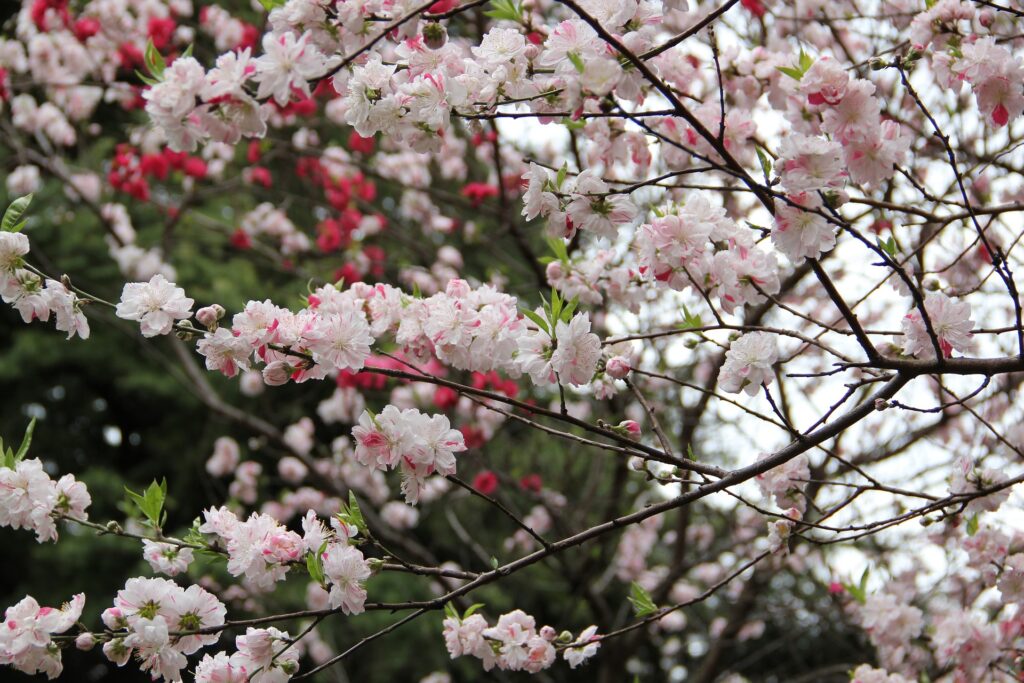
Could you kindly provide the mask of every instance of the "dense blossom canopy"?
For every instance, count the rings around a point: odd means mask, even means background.
[[[541,673],[545,680],[850,680],[863,683],[1010,681],[1024,677],[1024,538],[1014,486],[1023,480],[1024,313],[1018,284],[1024,203],[1024,3],[1014,0],[257,0],[22,0],[0,31],[0,155],[6,198],[0,241],[0,289],[13,347],[53,323],[67,349],[100,346],[96,370],[128,387],[154,388],[162,371],[202,405],[216,434],[190,440],[182,458],[203,476],[202,498],[180,478],[179,462],[151,462],[117,507],[109,486],[39,448],[52,419],[38,402],[12,403],[34,418],[19,449],[0,444],[0,526],[20,531],[31,564],[48,571],[36,546],[97,533],[128,545],[136,560],[109,595],[76,593],[59,609],[19,595],[0,627],[0,664],[56,678],[71,647],[92,667],[129,666],[165,682],[280,683],[352,668],[353,679],[443,682]],[[774,637],[802,655],[789,664],[765,664]],[[377,664],[406,631],[408,655]],[[34,364],[51,346],[19,346]]]

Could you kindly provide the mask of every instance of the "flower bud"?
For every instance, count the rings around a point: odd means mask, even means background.
[[[470,285],[464,279],[451,279],[446,286],[446,295],[453,298],[464,298],[468,296],[471,291]]]
[[[437,22],[431,22],[425,25],[422,31],[424,44],[430,49],[435,50],[439,49],[445,45],[448,37],[445,26]]]
[[[607,375],[615,379],[624,379],[630,371],[630,365],[627,359],[622,356],[615,356],[607,361],[605,369]]]
[[[553,261],[546,266],[546,277],[549,282],[560,280],[565,276],[563,266],[561,261]]]
[[[554,640],[558,635],[554,628],[546,625],[540,629],[539,634],[542,638],[550,642]]]
[[[626,436],[634,440],[639,440],[642,432],[639,424],[634,420],[624,420],[617,426],[616,431],[620,431]]]
[[[225,314],[225,309],[217,303],[209,306],[199,309],[196,314],[197,321],[212,331],[216,328],[218,322]]]
[[[984,9],[979,12],[978,17],[979,23],[985,28],[991,27],[995,20],[995,13],[990,9]]]
[[[96,645],[96,640],[91,632],[83,632],[75,639],[75,647],[80,650],[85,651],[91,650]]]
[[[283,361],[274,361],[266,366],[263,370],[263,379],[266,384],[272,386],[279,386],[288,382],[294,371],[294,367]]]

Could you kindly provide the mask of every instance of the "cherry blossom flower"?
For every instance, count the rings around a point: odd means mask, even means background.
[[[263,37],[262,44],[264,54],[254,61],[255,72],[254,78],[260,85],[256,96],[261,99],[272,96],[278,105],[284,106],[291,100],[293,88],[306,96],[310,96],[309,81],[323,75],[327,67],[326,60],[316,45],[310,43],[306,33],[297,38],[294,33],[286,32],[279,34],[268,34]]]
[[[722,390],[731,393],[738,393],[742,390],[752,397],[759,392],[762,384],[769,385],[774,381],[774,372],[771,366],[778,360],[777,341],[773,335],[763,332],[751,332],[734,341],[726,353],[725,360],[719,376],[718,383]]]
[[[345,543],[331,543],[324,552],[322,558],[324,575],[332,585],[330,591],[330,608],[340,608],[346,614],[358,614],[363,612],[367,594],[363,584],[370,575],[370,569],[362,553],[356,548]]]
[[[925,297],[925,309],[944,358],[950,358],[954,349],[963,352],[968,348],[974,323],[970,318],[971,314],[970,304],[965,301],[955,302],[942,292],[930,292]],[[903,339],[903,351],[908,355],[931,359],[935,357],[935,346],[929,334],[919,310],[915,308],[902,319]]]
[[[127,320],[140,321],[143,336],[148,337],[168,334],[176,321],[190,318],[193,300],[184,296],[184,290],[167,281],[163,274],[156,274],[146,283],[129,283],[124,286],[121,299],[116,308],[117,316]]]
[[[551,357],[551,368],[558,376],[560,383],[577,386],[587,384],[592,379],[601,356],[601,345],[599,337],[590,331],[591,325],[588,313],[576,313],[568,323],[561,321],[556,322],[555,335],[556,346]]]

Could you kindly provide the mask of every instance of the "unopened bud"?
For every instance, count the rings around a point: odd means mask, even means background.
[[[80,650],[85,651],[89,651],[95,646],[96,640],[91,632],[83,632],[75,639],[75,647]]]
[[[439,49],[445,45],[448,37],[445,26],[437,22],[430,22],[423,28],[422,33],[424,44],[429,48],[433,50]]]
[[[615,379],[624,379],[629,373],[631,368],[627,359],[621,356],[614,356],[607,361],[605,368],[606,373],[611,377]]]
[[[624,420],[616,427],[616,431],[618,431],[629,438],[635,440],[639,440],[642,432],[640,425],[635,420]]]
[[[217,323],[225,314],[225,309],[217,303],[200,309],[196,312],[196,320],[203,325],[212,331],[217,327]]]
[[[874,405],[875,410],[880,412],[885,410],[889,408],[890,404],[885,400],[880,398],[875,400]]]
[[[294,367],[283,361],[275,361],[268,364],[262,371],[263,378],[265,383],[270,386],[279,386],[287,383],[294,372]]]

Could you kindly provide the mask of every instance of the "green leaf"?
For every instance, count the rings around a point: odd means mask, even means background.
[[[802,79],[803,75],[810,69],[815,60],[801,48],[798,58],[797,65],[793,67],[775,67],[782,73],[798,81]]]
[[[269,12],[285,4],[285,0],[259,0],[261,4],[267,12]]]
[[[444,606],[444,611],[446,616],[453,619],[457,621],[461,621],[457,611],[454,606],[451,602],[447,602]]]
[[[968,520],[966,529],[969,536],[974,536],[977,532],[979,528],[979,518],[978,514],[973,514]]]
[[[776,69],[782,73],[798,81],[802,79],[803,74],[798,68],[788,67],[776,66]]]
[[[870,570],[869,566],[864,571],[857,585],[844,583],[842,584],[847,591],[858,603],[863,604],[866,602],[867,593],[866,592],[867,582]]]
[[[36,423],[36,419],[34,416],[30,421],[18,450],[14,456],[14,463],[20,462],[28,452],[31,442]]]
[[[887,240],[884,241],[879,238],[876,238],[876,244],[881,249],[891,258],[895,259],[897,254],[897,248],[894,237],[890,236]]]
[[[572,299],[562,310],[560,319],[567,324],[571,320],[574,312],[578,304],[578,296]]]
[[[486,605],[483,603],[475,603],[469,607],[463,615],[463,619],[467,619],[471,616],[477,611]]]
[[[148,521],[155,526],[160,527],[166,516],[162,515],[164,503],[166,499],[167,485],[165,478],[159,484],[154,480],[141,495],[125,487],[126,492]]]
[[[633,605],[635,616],[641,618],[652,614],[657,611],[657,607],[654,603],[649,594],[644,588],[635,581],[631,583],[630,595],[628,597],[629,602]]]
[[[557,188],[560,190],[567,176],[568,170],[567,163],[563,163],[562,167],[558,170],[556,178]]]
[[[568,52],[566,55],[575,68],[580,74],[584,73],[585,69],[585,65],[582,59],[579,55],[574,52]]]
[[[687,444],[687,458],[692,461],[696,462],[696,457],[693,451],[691,444]]]
[[[569,256],[567,251],[567,247],[563,239],[559,238],[548,237],[547,242],[557,259],[563,263],[568,264],[569,262]]]
[[[20,229],[18,225],[21,218],[27,209],[33,197],[33,194],[29,194],[22,197],[17,198],[9,205],[4,214],[0,228],[6,232],[16,232]]]
[[[546,322],[543,318],[533,311],[528,309],[522,309],[523,315],[536,324],[539,328],[551,337],[551,333]]]
[[[576,131],[581,130],[586,127],[586,121],[582,119],[575,120],[570,118],[564,118],[562,122],[568,129],[572,131]]]
[[[681,329],[693,329],[700,328],[704,325],[700,316],[692,314],[687,307],[683,304],[683,321],[677,326]]]
[[[806,73],[811,67],[814,63],[814,59],[809,55],[801,48],[799,59],[799,68],[801,69],[802,73]]]
[[[190,43],[187,47],[181,54],[179,58],[184,58],[191,57],[193,52],[194,44]]]
[[[165,61],[162,55],[151,40],[148,39],[144,55],[144,60],[150,75],[157,79],[161,78],[166,67]]]
[[[160,81],[149,77],[144,74],[139,70],[135,70],[136,75],[144,84],[152,86],[160,83]]]
[[[349,514],[352,520],[353,525],[364,535],[368,535],[368,528],[354,493],[350,489],[349,493],[348,508]]]
[[[772,163],[771,159],[763,149],[757,144],[755,148],[766,183],[769,181],[772,170]]]
[[[322,586],[324,581],[323,571],[318,556],[310,552],[306,557],[306,565],[308,573],[312,579]]]
[[[493,0],[492,5],[493,9],[484,12],[485,15],[496,20],[500,20],[513,21],[519,23],[522,21],[522,9],[520,5],[512,0]]]

